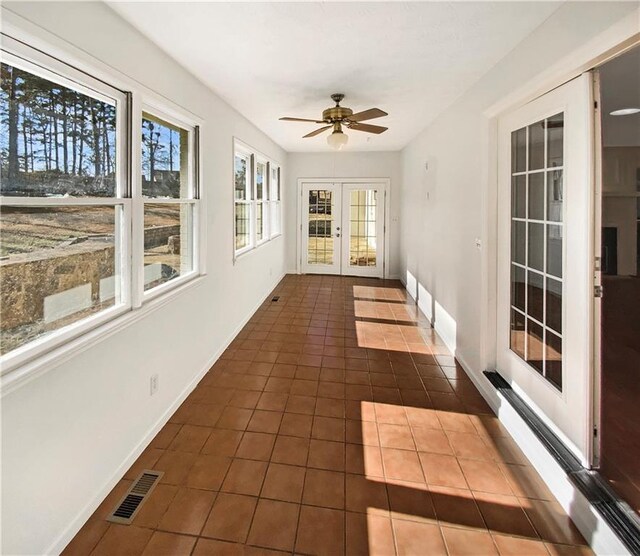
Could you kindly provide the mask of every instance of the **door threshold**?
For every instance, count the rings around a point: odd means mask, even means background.
[[[496,371],[484,371],[485,376],[502,397],[528,426],[537,439],[542,444],[565,473],[568,479],[582,494],[631,554],[640,555],[640,518],[635,512],[611,487],[599,472],[584,468],[576,457],[520,396],[515,392],[504,378]]]

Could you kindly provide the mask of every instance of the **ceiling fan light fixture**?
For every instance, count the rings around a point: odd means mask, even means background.
[[[334,130],[327,138],[327,143],[335,150],[341,150],[348,142],[348,137],[345,133],[340,130]]]

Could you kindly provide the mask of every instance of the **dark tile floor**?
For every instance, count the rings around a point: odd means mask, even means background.
[[[66,554],[114,555],[119,554],[261,554],[276,551],[300,554],[504,554],[590,554],[591,550],[441,341],[407,299],[400,283],[340,277],[287,276],[273,292],[281,299],[264,304],[65,550]],[[137,475],[146,468],[164,471],[164,476],[130,526],[111,524],[104,519]]]

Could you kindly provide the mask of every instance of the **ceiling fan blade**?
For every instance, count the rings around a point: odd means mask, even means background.
[[[387,127],[372,125],[371,124],[359,123],[356,122],[348,125],[347,128],[355,130],[360,131],[377,134],[381,134],[388,129]]]
[[[303,138],[306,138],[313,137],[333,127],[332,125],[327,125],[329,126],[322,127],[314,131],[307,134],[308,135],[303,136]]]
[[[325,123],[324,120],[316,120],[299,118],[287,117],[283,117],[278,120],[285,121],[303,122],[320,123]]]
[[[348,120],[355,122],[357,122],[377,118],[387,116],[387,113],[377,108],[372,108],[352,115],[348,117]]]

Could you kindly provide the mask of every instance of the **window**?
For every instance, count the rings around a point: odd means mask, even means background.
[[[193,130],[172,123],[143,111],[141,131],[142,190],[144,209],[144,291],[149,290],[194,271],[194,222],[197,211],[197,192],[191,153]]]
[[[3,311],[0,329],[0,360],[5,372],[127,311],[198,273],[199,206],[197,176],[197,126],[182,123],[155,110],[136,114],[140,125],[131,130],[126,124],[129,115],[128,95],[29,48],[6,39],[13,52],[2,52],[0,99],[0,303]],[[129,145],[136,141],[141,148],[140,180],[129,181]]]
[[[275,237],[281,233],[281,203],[280,180],[280,167],[274,164],[270,164],[269,196],[270,210],[270,234],[272,238]]]
[[[96,90],[73,84],[41,68],[3,53],[4,62],[1,66],[0,189],[2,204],[0,212],[0,289],[2,313],[0,336],[0,356],[24,347],[29,343],[46,338],[60,329],[92,316],[113,312],[127,303],[127,285],[123,279],[123,262],[129,247],[125,222],[129,208],[125,184],[122,178],[120,113],[125,109],[125,95],[102,86]]]
[[[251,213],[252,205],[251,201],[252,189],[251,185],[252,173],[252,157],[248,154],[237,152],[235,155],[234,165],[235,201],[235,248],[236,252],[241,252],[252,247]]]
[[[268,206],[267,199],[268,192],[267,189],[267,162],[262,160],[257,160],[255,167],[255,194],[254,194],[256,209],[256,243],[259,244],[269,239],[268,230],[268,211],[264,208]]]
[[[234,248],[236,256],[245,253],[281,234],[281,209],[280,170],[279,166],[241,142],[236,140],[234,154]]]

